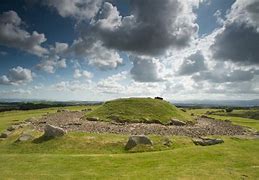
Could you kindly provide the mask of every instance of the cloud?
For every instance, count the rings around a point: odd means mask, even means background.
[[[58,14],[63,17],[70,17],[74,18],[78,20],[88,20],[94,17],[97,13],[102,3],[102,0],[45,0],[47,1],[42,1],[43,3],[44,4],[57,10]]]
[[[133,63],[133,67],[130,71],[130,73],[132,77],[135,81],[144,82],[154,82],[163,81],[162,73],[164,69],[164,66],[160,63],[158,59],[148,57],[144,57],[138,56],[139,57],[133,56],[135,57],[131,56],[130,58]]]
[[[123,60],[120,56],[115,50],[104,47],[101,41],[94,41],[90,38],[86,40],[81,39],[74,41],[74,42],[70,48],[70,52],[71,52],[77,57],[82,57],[86,59],[89,65],[97,67],[97,68],[102,70],[113,69],[121,65],[122,65]]]
[[[205,71],[201,72],[198,74],[193,75],[193,79],[196,81],[207,81],[211,83],[218,83],[237,82],[241,82],[250,81],[255,77],[256,71],[253,69],[251,69],[243,70],[239,68],[239,69],[224,68],[224,64],[220,63],[218,63],[214,68],[213,66],[213,70]]]
[[[76,79],[83,77],[87,79],[89,79],[93,77],[93,74],[91,72],[87,71],[83,70],[85,71],[80,71],[79,69],[75,69],[73,77]]]
[[[33,75],[31,71],[31,70],[18,66],[18,67],[10,69],[7,75],[4,75],[0,76],[0,84],[5,85],[18,85],[27,83],[32,81],[33,79]]]
[[[185,58],[183,63],[181,65],[179,69],[179,70],[178,74],[181,75],[192,75],[192,74],[206,70],[207,66],[206,68],[205,62],[204,64],[205,59],[201,51],[197,51],[196,53],[189,56],[190,57]]]
[[[0,44],[8,47],[17,48],[23,51],[39,56],[41,56],[48,53],[47,49],[40,45],[46,41],[45,35],[44,34],[40,34],[34,30],[31,34],[25,30],[21,28],[22,22],[22,21],[15,11],[8,11],[1,14],[0,15]]]
[[[106,78],[102,79],[97,83],[96,88],[99,92],[103,93],[112,94],[120,94],[124,92],[126,88],[120,83],[127,78],[128,73],[127,71],[123,71],[123,72],[118,73],[110,76]]]
[[[37,69],[44,71],[48,73],[55,73],[56,70],[60,68],[63,69],[67,67],[66,59],[64,58],[62,58],[63,55],[64,57],[68,49],[68,44],[64,43],[57,42],[56,41],[55,46],[50,46],[49,50],[49,54],[42,57],[41,62],[38,64],[36,66]]]
[[[195,22],[196,17],[192,11],[192,4],[187,1],[167,0],[162,1],[152,0],[147,0],[144,2],[137,0],[133,0],[129,2],[131,11],[129,16],[121,17],[116,7],[112,6],[109,2],[104,3],[102,11],[103,13],[99,20],[93,23],[93,30],[92,30],[96,37],[102,41],[106,47],[124,51],[127,51],[139,54],[154,55],[160,54],[169,48],[181,48],[187,46],[196,34],[198,26]]]
[[[144,3],[137,0],[130,1],[129,16],[122,16],[118,10],[117,7],[108,2],[103,3],[98,16],[92,19],[87,28],[84,25],[78,27],[80,37],[68,48],[67,52],[75,58],[82,58],[86,60],[88,64],[102,70],[114,69],[123,64],[123,60],[120,56],[119,52],[125,52],[125,51],[134,55],[162,55],[167,49],[174,48],[179,49],[188,46],[197,34],[198,26],[195,22],[196,17],[193,12],[194,4],[199,3],[192,3],[189,1],[165,0],[161,2],[153,0],[148,0]]]
[[[91,90],[92,86],[92,82],[90,80],[88,81],[83,83],[79,81],[62,81],[58,83],[53,86],[52,85],[52,89],[59,91],[73,91],[71,92],[82,91]]]
[[[235,63],[246,65],[259,65],[259,50],[258,46],[259,38],[259,14],[258,7],[259,9],[259,4],[258,0],[254,0],[246,1],[242,0],[238,0],[231,6],[231,11],[227,14],[226,18],[227,18],[222,29],[215,38],[215,43],[211,46],[212,54],[213,52],[213,57],[217,60],[227,61],[231,61]]]
[[[48,73],[55,73],[56,70],[60,68],[64,69],[65,68],[67,67],[66,60],[67,59],[60,59],[60,57],[58,56],[55,56],[51,57],[46,57],[42,59],[40,63],[36,65],[36,68],[40,70],[44,71]]]

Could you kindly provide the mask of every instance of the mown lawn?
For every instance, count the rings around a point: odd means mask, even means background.
[[[26,130],[21,129],[16,132],[7,140],[0,141],[0,179],[103,179],[259,179],[259,139],[241,139],[234,137],[222,137],[226,143],[207,147],[195,146],[192,142],[190,138],[173,136],[169,137],[173,142],[172,147],[166,147],[162,144],[163,136],[149,136],[154,143],[154,147],[143,152],[128,152],[123,148],[129,136],[109,134],[69,133],[63,137],[43,142],[32,142],[14,143],[21,132]],[[57,108],[51,109],[37,110],[22,112],[16,111],[12,112],[0,113],[0,127],[5,128],[11,123],[14,118],[21,120],[34,116],[39,116],[47,112],[55,112]],[[36,138],[40,136],[42,132],[32,131]],[[83,108],[81,107],[72,107],[75,108]]]
[[[2,179],[90,179],[179,179],[240,179],[244,178],[255,179],[259,179],[259,140],[243,140],[226,138],[224,144],[207,147],[200,147],[192,145],[176,148],[172,150],[138,153],[121,153],[115,154],[111,153],[95,154],[60,153],[14,153],[0,154],[0,170]]]

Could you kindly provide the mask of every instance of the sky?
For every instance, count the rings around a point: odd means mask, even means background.
[[[259,98],[259,0],[133,0],[18,0],[14,1],[2,0],[0,6],[0,99],[18,99],[99,101],[125,97],[148,97],[161,96],[169,100],[247,100]]]

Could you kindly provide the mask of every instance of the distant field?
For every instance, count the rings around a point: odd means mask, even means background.
[[[219,109],[191,109],[186,112],[197,114],[195,115],[202,115],[206,114],[206,116],[212,117],[221,120],[230,120],[235,124],[247,127],[253,128],[257,130],[259,130],[259,120],[248,118],[254,115],[258,115],[259,111],[259,108],[255,109],[239,110],[234,110],[234,111],[230,113],[222,112],[213,113],[208,115],[206,112],[212,112],[221,110]],[[224,110],[223,108],[222,110]]]
[[[162,146],[163,136],[149,136],[154,143],[154,147],[150,149],[140,150],[140,152],[128,152],[124,150],[124,146],[127,141],[128,135],[77,133],[73,132],[69,133],[63,137],[40,143],[29,142],[19,143],[14,143],[21,131],[28,131],[28,129],[16,131],[8,140],[0,141],[0,179],[259,179],[259,139],[241,139],[234,137],[219,137],[224,139],[225,143],[218,145],[206,147],[195,146],[189,137],[169,136],[173,143],[171,147]],[[38,117],[47,113],[54,113],[58,108],[45,109],[25,111],[13,111],[0,113],[0,131],[9,126],[15,120],[23,120],[33,116]],[[259,129],[259,121],[246,118],[212,115],[210,116],[233,120],[234,123]],[[195,115],[202,115],[209,109],[197,109],[195,110],[187,110],[188,113],[195,113]],[[78,110],[87,108],[86,106],[72,106],[65,109]],[[40,136],[41,132],[33,131],[36,136]]]
[[[248,118],[252,119],[259,120],[259,108],[257,109],[241,110],[234,110],[231,112],[218,112],[212,113],[215,115],[224,116],[239,117],[244,118]]]

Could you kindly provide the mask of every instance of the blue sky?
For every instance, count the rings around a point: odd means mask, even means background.
[[[175,0],[167,0],[159,3],[154,0],[146,0],[142,2],[134,0],[121,1],[117,0],[73,0],[69,1],[65,0],[23,0],[13,1],[3,0],[0,7],[0,98],[22,98],[56,100],[104,100],[122,97],[141,96],[163,96],[170,100],[205,99],[251,99],[258,98],[258,80],[259,68],[257,48],[259,32],[258,11],[252,9],[258,5],[258,0],[253,0],[246,2],[242,0],[193,1],[185,0],[180,2]],[[233,40],[236,34],[233,30],[234,25],[239,32],[251,35],[252,39],[243,40],[238,37]],[[252,48],[245,45],[252,40]],[[240,47],[235,45],[241,43]]]

